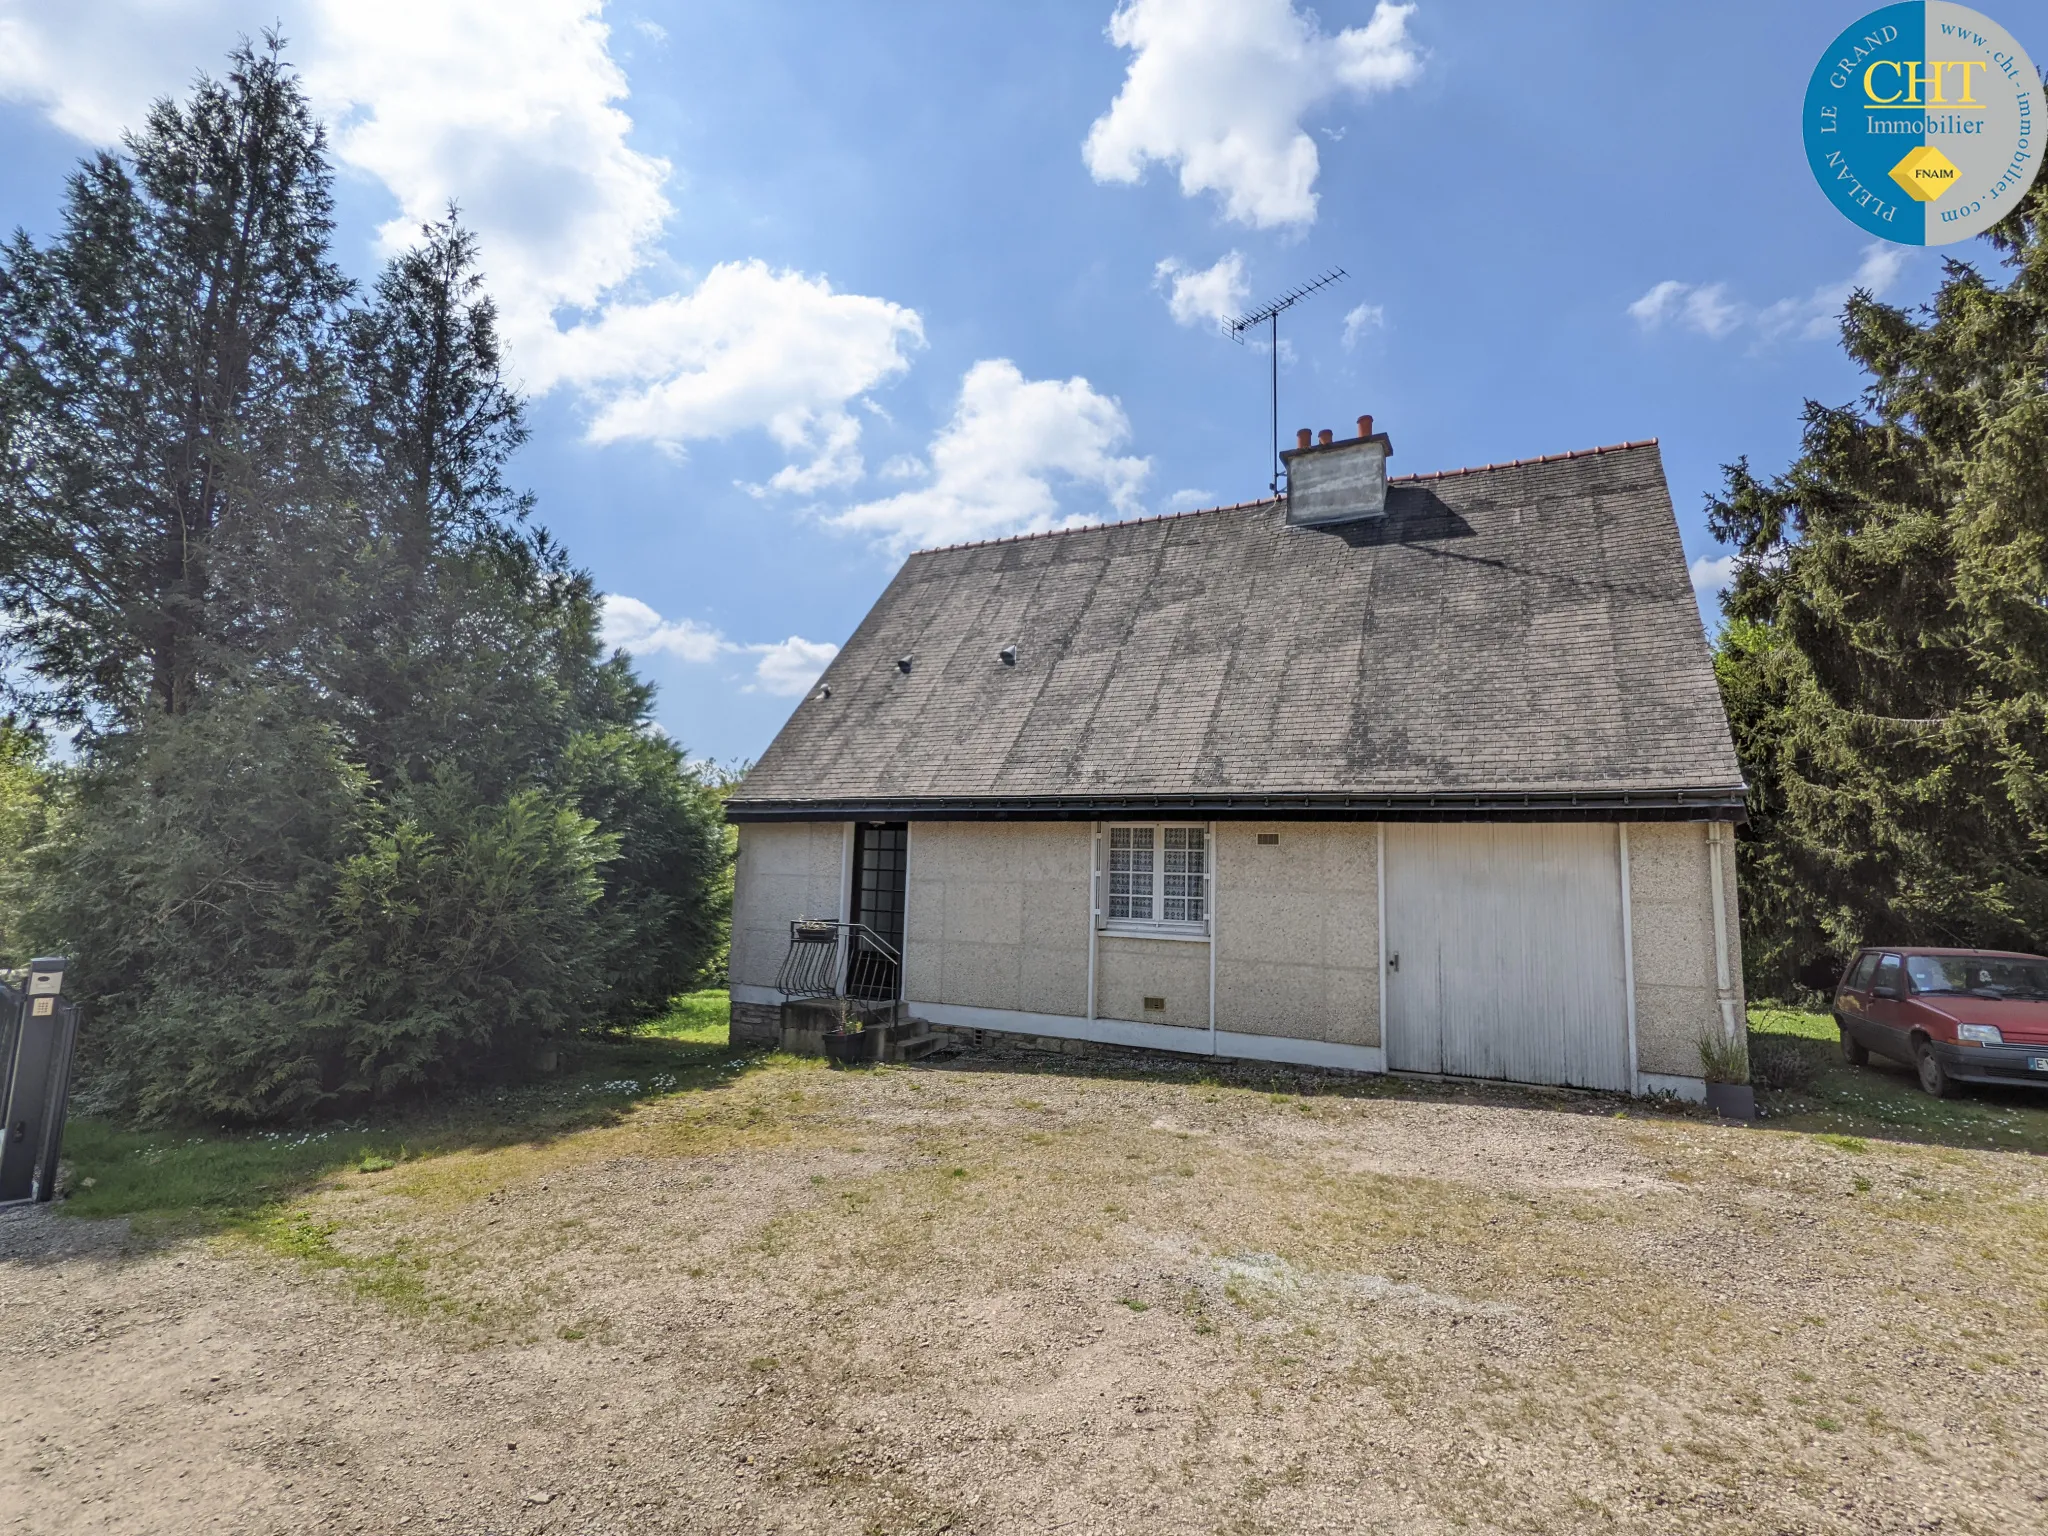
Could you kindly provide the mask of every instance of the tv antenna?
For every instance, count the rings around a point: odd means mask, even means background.
[[[1246,332],[1262,324],[1268,325],[1271,362],[1272,479],[1269,489],[1272,495],[1278,496],[1281,470],[1277,410],[1278,371],[1277,321],[1280,314],[1305,298],[1344,279],[1347,275],[1345,269],[1336,267],[1293,289],[1257,310],[1225,323],[1224,329],[1237,342],[1244,344]]]

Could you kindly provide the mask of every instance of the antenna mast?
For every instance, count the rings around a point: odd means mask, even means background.
[[[1244,344],[1246,332],[1262,324],[1268,325],[1271,362],[1272,481],[1269,488],[1272,495],[1279,496],[1280,470],[1277,401],[1278,374],[1277,320],[1280,314],[1308,296],[1347,277],[1345,269],[1338,267],[1330,269],[1312,280],[1296,287],[1257,310],[1225,323],[1224,330],[1237,342]]]

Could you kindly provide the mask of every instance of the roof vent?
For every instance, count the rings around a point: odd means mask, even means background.
[[[1006,666],[1013,667],[1017,664],[1018,656],[1018,647],[1013,643],[1002,648],[998,653],[1001,663]]]
[[[907,655],[899,658],[896,664],[899,672],[907,675],[912,671],[913,658]]]
[[[1384,433],[1374,433],[1371,415],[1358,417],[1358,437],[1334,442],[1332,432],[1325,429],[1312,447],[1308,429],[1298,431],[1296,448],[1281,455],[1287,473],[1286,522],[1292,525],[1318,525],[1383,516],[1386,509],[1386,461],[1392,452],[1390,438]]]

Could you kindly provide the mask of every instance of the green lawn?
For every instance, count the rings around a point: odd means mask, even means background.
[[[1866,1067],[1850,1068],[1840,1054],[1837,1029],[1828,1014],[1754,1006],[1749,1012],[1751,1065],[1767,1127],[1981,1148],[1990,1147],[2048,1153],[2048,1090],[1962,1086],[1952,1099],[1936,1100],[1923,1093],[1911,1068],[1874,1057]]]
[[[725,990],[715,989],[681,995],[673,1000],[669,1014],[641,1026],[641,1036],[681,1041],[697,1045],[713,1045],[723,1048],[727,1042],[730,1018],[729,996]]]
[[[386,1111],[362,1121],[263,1131],[227,1131],[203,1126],[135,1131],[97,1117],[73,1117],[66,1129],[64,1156],[71,1172],[66,1214],[89,1217],[130,1216],[150,1224],[187,1228],[238,1225],[260,1217],[324,1179],[353,1169],[374,1170],[455,1150],[542,1141],[612,1121],[639,1100],[714,1085],[742,1065],[728,1046],[728,999],[723,990],[679,996],[668,1014],[628,1036],[578,1041],[565,1051],[565,1069],[544,1081],[473,1093],[414,1112]]]

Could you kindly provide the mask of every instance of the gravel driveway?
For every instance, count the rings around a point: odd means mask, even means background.
[[[342,1176],[255,1234],[142,1243],[117,1224],[20,1211],[0,1217],[0,1532],[1285,1532],[1328,1531],[2010,1532],[2047,1529],[2048,1181],[2037,1158],[1717,1127],[1592,1098],[1280,1079],[1219,1081],[992,1054],[939,1067],[842,1073],[782,1063],[645,1105],[616,1128]]]

